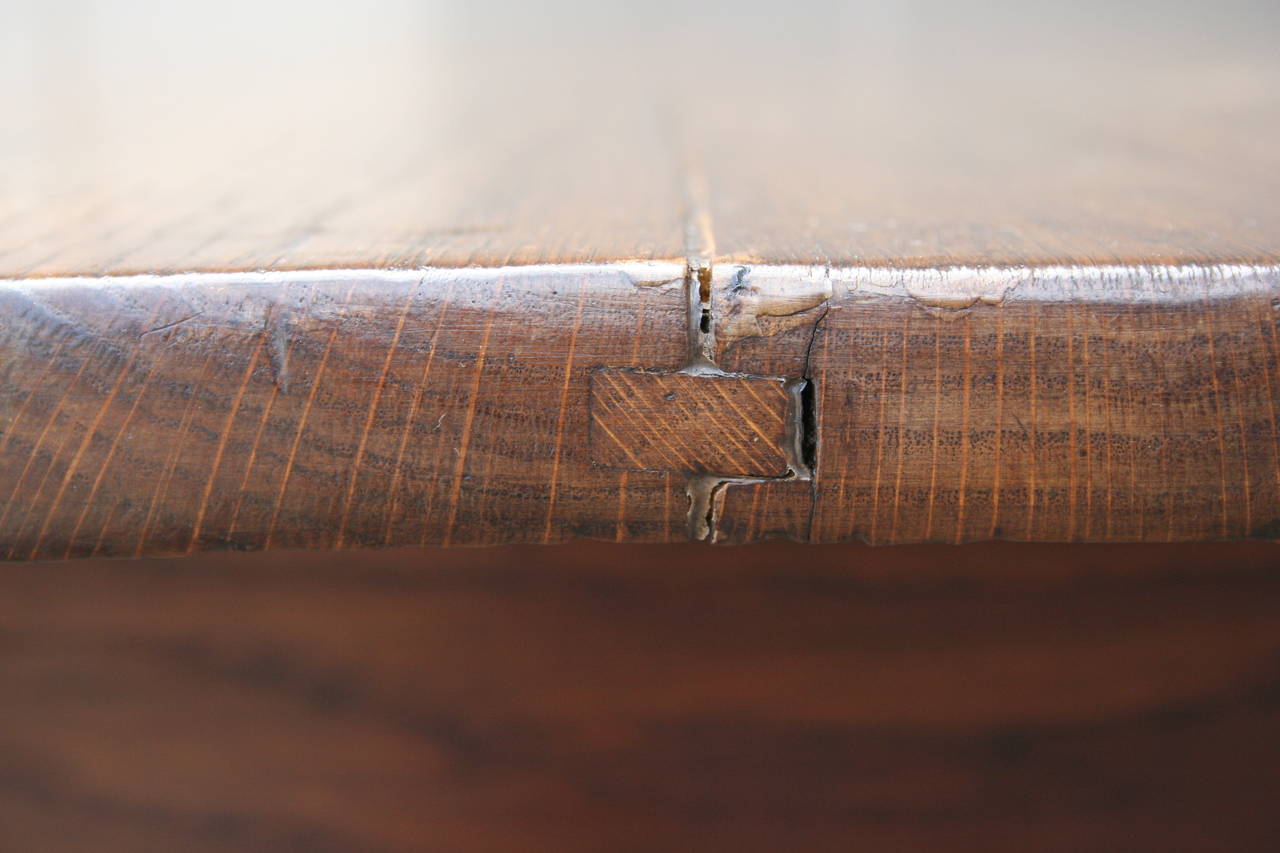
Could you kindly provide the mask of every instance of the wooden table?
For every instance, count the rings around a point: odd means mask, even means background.
[[[956,9],[949,4],[813,7],[726,14],[675,8],[642,12],[555,6],[550,11],[338,10],[298,17],[270,8],[251,25],[229,13],[149,9],[70,24],[57,38],[30,35],[57,24],[33,10],[5,38],[37,57],[7,76],[0,256],[0,547],[9,558],[176,553],[203,549],[624,540],[955,542],[993,538],[1060,541],[1158,541],[1275,536],[1280,517],[1276,303],[1280,295],[1280,171],[1275,13],[1266,10]]]
[[[0,851],[998,850],[1273,850],[1280,751],[1280,577],[1273,543],[1280,530],[1280,57],[1275,3],[738,3],[436,2],[171,4],[129,0],[105,5],[11,4],[0,13],[0,554],[10,562],[0,576]],[[774,538],[837,544],[706,547]],[[192,554],[184,560],[49,560]]]

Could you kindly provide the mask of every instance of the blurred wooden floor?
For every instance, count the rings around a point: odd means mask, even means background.
[[[0,575],[0,851],[94,851],[1095,850],[1271,850],[1280,830],[1274,799],[1280,783],[1280,566],[1275,545],[1256,543],[1167,547],[986,545],[955,548],[604,546],[359,553],[204,555],[177,561],[96,561],[5,566]]]

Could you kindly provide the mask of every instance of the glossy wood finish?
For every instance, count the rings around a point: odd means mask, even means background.
[[[93,561],[6,568],[0,582],[0,848],[19,851],[250,853],[287,850],[328,851],[868,850],[1025,851],[1270,851],[1280,826],[1273,799],[1280,779],[1280,588],[1272,545],[1094,546],[983,545],[952,548],[621,546],[308,554],[199,555],[181,561]]]
[[[0,553],[12,559],[230,548],[563,540],[574,535],[645,542],[702,533],[722,541],[779,534],[817,541],[1178,540],[1275,536],[1280,515],[1278,315],[1280,294],[1280,70],[1275,9],[1260,3],[969,7],[941,3],[746,5],[731,17],[684,3],[625,8],[561,1],[538,11],[384,3],[375,11],[254,6],[253,23],[139,1],[50,38],[35,7],[13,16],[0,88],[17,108],[0,150]],[[736,469],[716,452],[627,467],[591,448],[590,377],[598,370],[669,372],[700,373],[690,410],[618,422],[617,449],[676,443],[695,411],[700,447],[728,448],[752,420],[716,393],[715,370],[807,388],[797,436],[773,435],[760,452],[777,464]],[[22,64],[34,44],[62,62]],[[763,472],[788,484],[723,483]]]

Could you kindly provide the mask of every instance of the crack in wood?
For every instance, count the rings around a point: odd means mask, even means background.
[[[735,484],[743,485],[784,481],[812,481],[816,464],[818,443],[814,383],[808,366],[820,326],[831,306],[824,297],[823,311],[814,323],[806,349],[801,377],[786,380],[784,385],[788,399],[782,448],[787,464],[786,473],[773,476],[745,476],[730,474],[687,473],[688,515],[687,524],[691,538],[698,541],[715,541],[726,485]],[[708,202],[708,189],[705,180],[691,180],[687,188],[686,232],[686,303],[688,308],[689,360],[680,372],[690,375],[709,378],[730,376],[716,362],[716,320],[713,295],[715,244]],[[741,375],[742,380],[765,378]],[[744,266],[738,273],[745,277]]]

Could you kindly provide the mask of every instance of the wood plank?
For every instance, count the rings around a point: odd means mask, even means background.
[[[1280,128],[1280,61],[1272,45],[1280,23],[1275,5],[1234,1],[1210,8],[1177,0],[1161,4],[946,3],[858,4],[824,11],[811,7],[787,21],[814,41],[752,37],[733,46],[754,61],[708,64],[714,87],[697,138],[718,262],[903,268],[1131,266],[1137,274],[1150,265],[1276,264],[1280,259],[1280,153],[1268,142]]]
[[[717,339],[720,366],[813,377],[816,389],[815,506],[809,538],[819,542],[859,538],[878,543],[1005,538],[1066,541],[1149,541],[1276,536],[1280,530],[1280,454],[1275,423],[1278,358],[1275,303],[1280,275],[1268,268],[1151,268],[1139,274],[1126,267],[1020,271],[832,270],[721,266],[727,332]]]
[[[579,46],[570,56],[597,66],[595,74],[580,74],[565,51],[577,40],[510,3],[494,18],[476,10],[380,0],[371,8],[362,4],[238,3],[231,9],[172,7],[150,0],[126,0],[70,16],[37,4],[23,4],[6,15],[0,97],[10,122],[0,140],[1,278],[316,269],[377,269],[683,258],[682,187],[676,152],[659,121],[645,83],[601,61],[604,47]]]
[[[796,465],[797,452],[793,446],[799,426],[799,398],[783,379],[756,377],[645,372],[623,369],[604,369],[591,374],[591,443],[595,465],[621,470],[664,471],[676,474],[711,475],[769,478],[787,476]]]
[[[1280,155],[1269,141],[1280,127],[1277,11],[1257,4],[1161,4],[1159,15],[1095,4],[976,9],[941,3],[789,6],[786,39],[765,9],[724,17],[687,5],[629,10],[563,2],[541,11],[427,8],[390,1],[374,16],[341,4],[300,15],[287,4],[264,4],[255,26],[136,0],[64,31],[35,6],[18,11],[5,33],[0,89],[15,119],[0,139],[0,553],[10,558],[234,548],[559,540],[574,535],[650,541],[688,534],[736,542],[746,530],[826,541],[1121,540],[1275,537],[1280,523],[1280,329]],[[600,369],[677,373],[717,433],[655,475],[592,462],[590,375]],[[717,454],[750,424],[720,393],[716,372],[779,379],[801,393],[787,464],[733,468]],[[688,429],[656,409],[615,443],[638,446]],[[803,486],[722,484],[762,473]]]
[[[37,280],[4,289],[3,394],[8,420],[2,441],[0,540],[9,559],[95,554],[175,553],[206,548],[316,547],[559,540],[572,535],[662,541],[685,536],[687,500],[682,476],[597,470],[582,436],[588,429],[588,375],[601,367],[678,368],[685,357],[685,314],[681,266],[639,263],[631,268],[515,267],[496,272],[337,273],[329,276],[270,274],[135,279]]]

